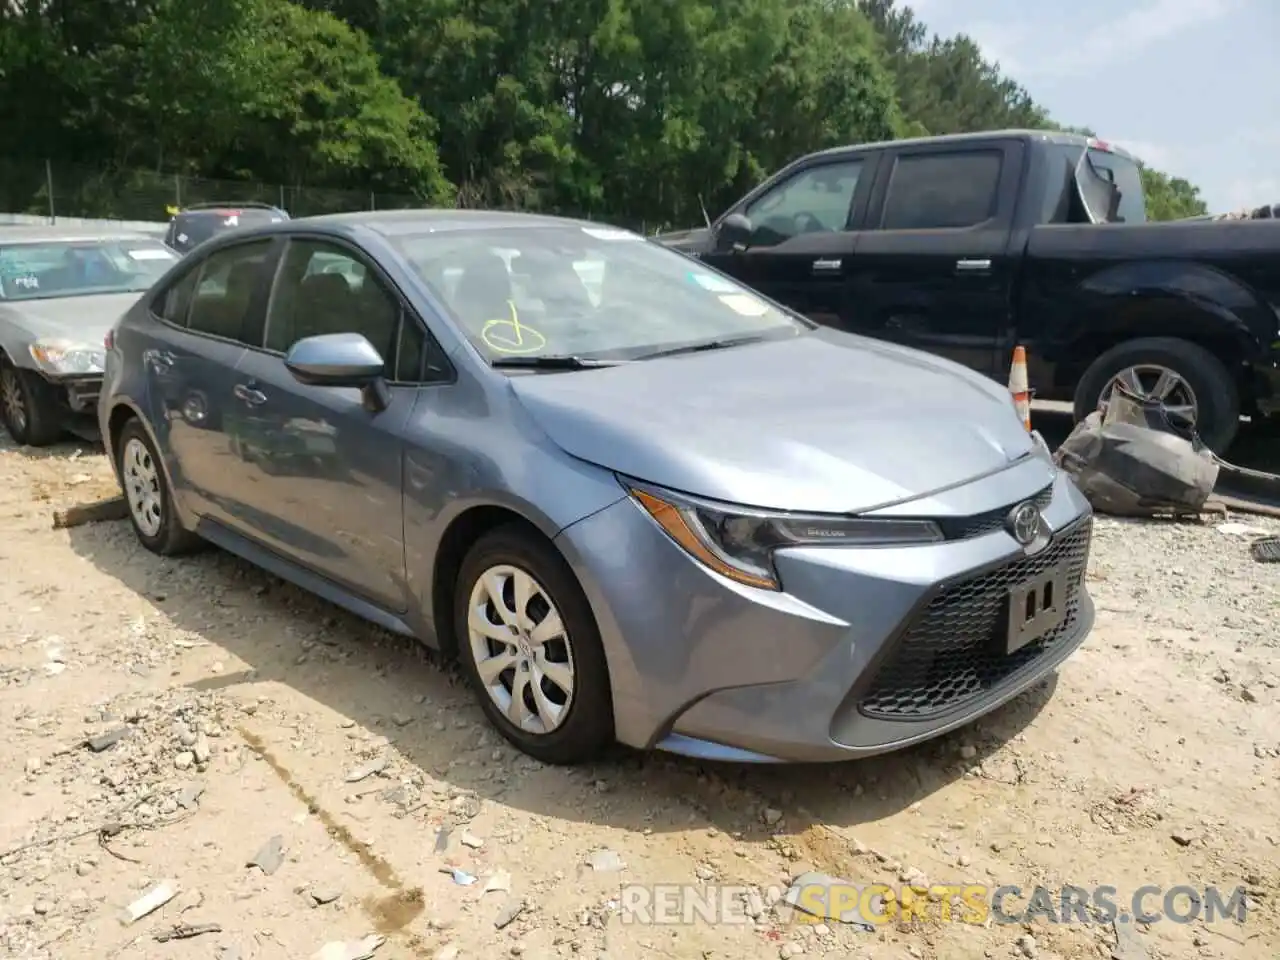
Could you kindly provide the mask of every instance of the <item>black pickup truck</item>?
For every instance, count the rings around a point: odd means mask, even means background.
[[[947,357],[1004,382],[1015,344],[1027,347],[1030,383],[1038,399],[1072,401],[1077,419],[1104,405],[1117,379],[1144,395],[1160,397],[1171,415],[1183,418],[1219,453],[1232,442],[1242,414],[1252,417],[1280,412],[1280,223],[1273,219],[1147,223],[1139,167],[1130,155],[1094,138],[1039,131],[999,131],[836,148],[800,158],[756,188],[705,229],[658,235],[656,240],[702,260],[816,321]]]

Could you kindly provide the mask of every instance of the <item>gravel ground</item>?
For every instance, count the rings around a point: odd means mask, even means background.
[[[806,956],[916,960],[986,958],[1280,957],[1280,689],[1280,566],[1253,563],[1243,538],[1205,524],[1098,522],[1089,582],[1099,609],[1096,631],[1056,678],[964,731],[892,757],[832,767],[730,768],[625,752],[588,770],[548,769],[513,752],[490,730],[456,675],[409,642],[389,636],[218,551],[170,562],[141,551],[124,521],[51,530],[51,510],[111,488],[110,468],[93,448],[66,445],[43,454],[0,446],[0,594],[8,615],[0,632],[0,714],[10,732],[0,745],[5,787],[0,815],[0,955],[16,958],[324,958],[548,958],[717,960]],[[1116,886],[1121,904],[1141,885],[1247,888],[1247,921],[1129,924],[1118,934],[1104,922],[948,924],[934,902],[925,919],[875,926],[794,924],[774,898],[795,876],[811,870],[863,884],[960,884]],[[736,923],[628,924],[619,909],[624,884],[752,885]],[[163,883],[173,898],[130,925],[120,912]],[[362,949],[321,945],[370,937]]]

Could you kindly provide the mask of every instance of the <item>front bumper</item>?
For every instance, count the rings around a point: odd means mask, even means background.
[[[988,713],[1045,677],[1084,641],[1093,623],[1093,608],[1084,584],[1093,521],[1087,503],[1064,474],[1038,499],[1053,538],[1045,549],[1029,557],[999,525],[971,523],[960,540],[904,547],[796,549],[778,555],[784,593],[757,590],[717,577],[688,557],[629,499],[564,530],[558,542],[578,574],[596,613],[609,662],[618,737],[623,743],[711,759],[754,762],[842,760],[888,752],[945,733]],[[1068,572],[1067,617],[1062,626],[1011,655],[996,651],[993,640],[1005,621],[1008,589],[1061,562]],[[993,515],[1042,491],[1050,475],[1040,461],[929,499],[943,510],[948,499],[972,518],[980,504]]]
[[[69,413],[78,416],[96,416],[98,402],[104,379],[102,374],[92,374],[61,377],[46,377],[47,381],[59,391]]]

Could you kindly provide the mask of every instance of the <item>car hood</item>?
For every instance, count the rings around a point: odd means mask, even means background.
[[[0,303],[0,320],[5,320],[29,334],[30,339],[45,338],[62,339],[95,347],[100,347],[106,334],[120,317],[140,298],[140,293],[79,296]]]
[[[1035,448],[1003,387],[956,364],[922,353],[824,328],[797,338],[591,370],[512,376],[511,387],[532,417],[556,444],[572,456],[644,481],[704,497],[768,509],[836,513],[859,512],[931,494],[999,470],[1031,453]]]

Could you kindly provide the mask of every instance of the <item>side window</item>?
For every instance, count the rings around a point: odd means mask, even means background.
[[[180,326],[186,326],[200,271],[198,267],[188,271],[154,299],[151,312],[168,322]]]
[[[899,230],[970,227],[989,219],[994,213],[1002,161],[1001,151],[982,151],[899,157],[891,177],[882,220],[882,229]]]
[[[362,333],[389,364],[394,362],[401,310],[399,302],[361,262],[340,246],[321,240],[297,239],[289,243],[277,274],[268,312],[265,343],[266,349],[286,353],[297,340],[316,335],[344,332]]]
[[[846,229],[853,198],[863,166],[863,160],[852,160],[808,168],[779,184],[750,203],[744,212],[751,219],[756,231],[751,246],[773,246],[799,235],[818,232],[838,232]]]
[[[271,247],[271,240],[262,240],[221,250],[208,257],[200,267],[186,325],[192,332],[208,334],[231,340],[240,340],[257,285],[260,279],[264,261]]]

